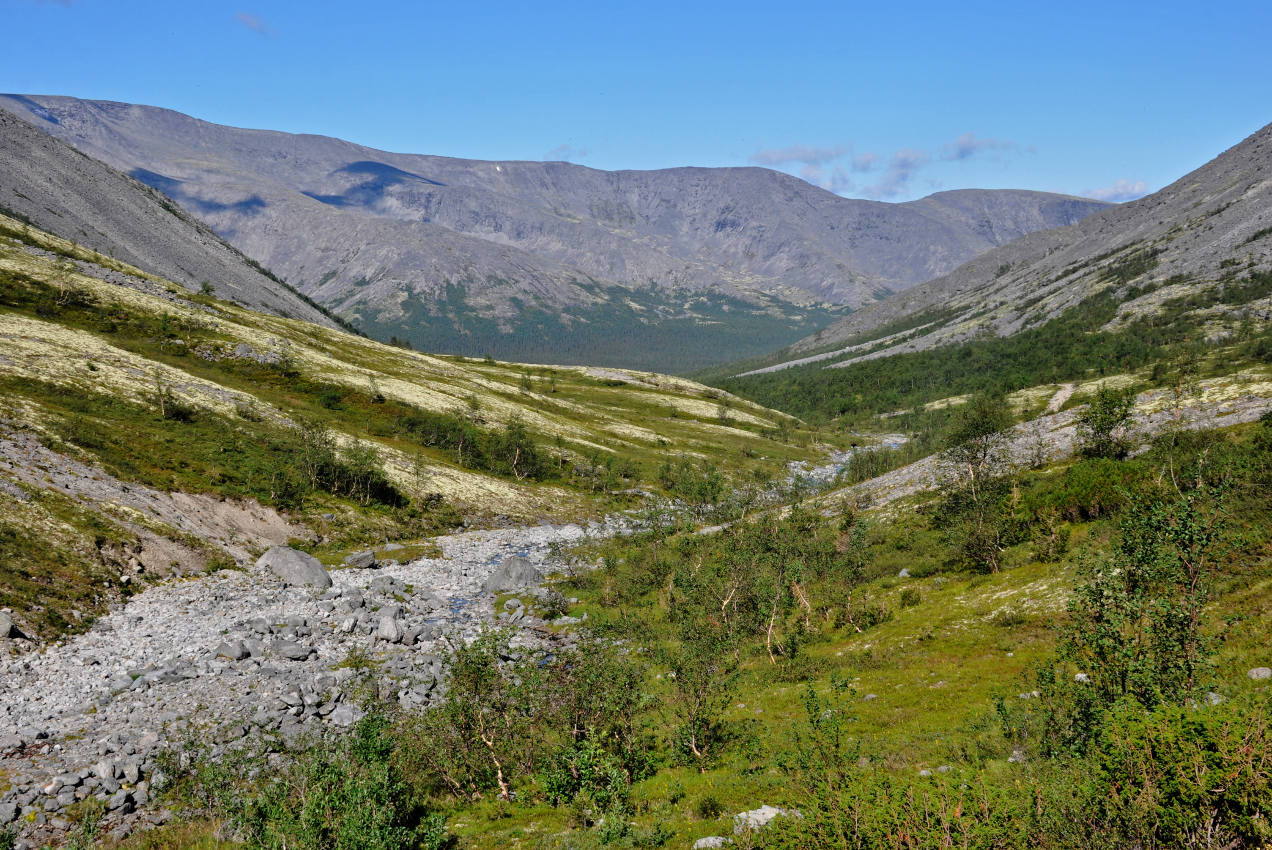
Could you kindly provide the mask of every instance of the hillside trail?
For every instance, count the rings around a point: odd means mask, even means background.
[[[1046,414],[1051,414],[1058,413],[1073,395],[1077,387],[1076,383],[1066,383],[1061,386],[1051,398],[1044,412]]]

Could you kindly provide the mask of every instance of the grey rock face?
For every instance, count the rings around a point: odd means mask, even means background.
[[[1243,268],[1266,271],[1272,267],[1272,234],[1265,229],[1272,218],[1272,185],[1265,176],[1272,163],[1272,125],[1268,125],[1210,162],[1155,193],[1128,203],[1112,206],[1068,226],[1040,230],[977,256],[949,273],[870,306],[791,346],[793,352],[804,353],[845,342],[895,321],[929,311],[948,314],[920,335],[862,356],[845,349],[833,357],[822,353],[811,358],[848,362],[856,356],[878,357],[956,342],[987,331],[1006,337],[1024,328],[1034,314],[1051,318],[1105,287],[1118,268],[1153,251],[1150,271],[1125,282],[1121,289],[1183,277],[1189,282],[1173,295],[1183,296],[1221,280],[1228,271],[1225,261],[1238,260]],[[1125,294],[1122,317],[1152,313],[1164,293]]]
[[[251,266],[248,260],[206,226],[151,188],[99,161],[82,156],[70,145],[43,132],[22,118],[34,118],[37,124],[48,123],[29,111],[21,117],[0,107],[0,206],[24,215],[37,226],[196,291],[204,280],[213,285],[218,296],[265,312],[293,316],[329,326],[335,324],[303,298]],[[0,98],[4,106],[12,106],[13,98]]]
[[[306,553],[284,546],[276,546],[271,548],[260,557],[256,564],[258,568],[267,568],[277,576],[286,584],[292,586],[306,586],[322,589],[332,587],[332,581],[327,571],[317,559]]]
[[[488,593],[499,593],[520,590],[536,585],[542,581],[543,575],[536,567],[524,558],[516,556],[507,559],[492,573],[485,583],[484,588]]]

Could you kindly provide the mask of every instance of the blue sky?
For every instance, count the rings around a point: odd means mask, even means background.
[[[623,2],[278,2],[274,0],[0,0],[8,35],[0,61],[0,90],[118,100],[170,107],[216,123],[333,135],[382,149],[488,159],[564,159],[603,169],[762,164],[788,171],[847,196],[906,201],[938,190],[970,187],[1042,189],[1120,200],[1160,188],[1272,120],[1272,3],[1070,2],[1062,4],[950,2],[873,3]]]

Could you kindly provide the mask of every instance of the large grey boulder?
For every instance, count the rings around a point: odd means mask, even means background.
[[[497,593],[520,590],[537,585],[543,578],[542,572],[525,558],[515,556],[506,559],[490,576],[486,581],[484,587],[485,591],[489,593]]]
[[[381,640],[391,643],[396,643],[401,641],[403,637],[403,631],[401,626],[395,617],[391,616],[381,616],[379,620],[376,636]]]
[[[28,637],[17,626],[12,617],[8,612],[0,611],[0,639],[11,638],[20,638],[24,639]]]
[[[264,553],[257,561],[257,568],[267,568],[289,586],[306,586],[322,589],[331,587],[332,581],[327,571],[317,559],[306,553],[284,546],[274,546]]]

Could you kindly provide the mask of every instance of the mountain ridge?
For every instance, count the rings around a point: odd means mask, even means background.
[[[322,309],[271,276],[203,224],[149,186],[94,159],[4,110],[0,110],[0,208],[49,231],[196,291],[205,282],[225,298],[272,313],[292,316],[332,327],[338,325]]]
[[[1103,210],[1073,225],[1031,233],[973,259],[950,273],[870,306],[789,347],[789,354],[833,358],[832,347],[856,341],[859,346],[890,326],[940,312],[929,329],[861,357],[878,357],[962,341],[982,332],[1006,336],[1047,321],[1099,291],[1112,290],[1124,299],[1118,310],[1121,321],[1158,310],[1163,299],[1199,292],[1239,273],[1272,269],[1272,128],[1271,123],[1159,191],[1137,200]]]
[[[481,161],[380,151],[331,137],[223,127],[161,108],[59,97],[6,95],[0,105],[29,117],[44,129],[161,189],[244,251],[340,314],[383,328],[428,347],[431,330],[413,337],[409,317],[424,314],[470,338],[472,348],[535,331],[518,323],[526,306],[561,318],[552,332],[569,336],[574,320],[589,322],[588,311],[620,312],[625,293],[640,290],[658,294],[665,310],[678,315],[688,299],[706,293],[783,330],[791,341],[842,311],[928,279],[1017,234],[1078,219],[1103,203],[1021,190],[963,190],[900,204],[845,199],[786,174],[757,167],[603,171],[563,162]],[[463,291],[463,308],[447,314],[437,301],[453,287]],[[689,310],[684,318],[710,332],[718,317]],[[646,328],[663,321],[661,308],[643,317]],[[800,312],[817,306],[832,311],[809,319]],[[473,330],[493,321],[498,330]]]

